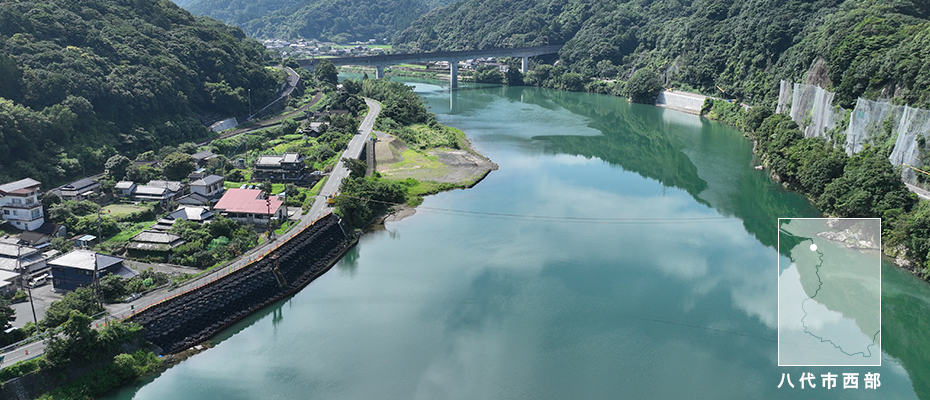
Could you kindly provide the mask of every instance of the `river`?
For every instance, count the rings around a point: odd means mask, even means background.
[[[453,92],[435,82],[414,84],[441,123],[463,129],[479,151],[501,166],[475,187],[427,197],[417,214],[365,235],[336,267],[295,296],[254,315],[214,338],[216,346],[136,385],[112,394],[109,399],[638,399],[857,398],[930,399],[930,286],[887,264],[883,265],[882,367],[778,367],[777,362],[777,277],[778,273],[777,218],[820,216],[803,197],[786,191],[754,169],[750,143],[731,127],[658,107],[630,104],[616,97],[539,89],[467,85]],[[842,373],[860,373],[858,389],[843,389]],[[828,372],[840,376],[837,388],[823,389],[820,376]],[[880,372],[880,388],[864,389],[863,376]],[[806,372],[814,373],[816,388],[801,389],[799,379]],[[777,387],[785,373],[796,387]]]

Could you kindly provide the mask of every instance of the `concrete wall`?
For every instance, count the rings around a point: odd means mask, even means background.
[[[699,114],[706,98],[706,96],[688,93],[689,94],[669,91],[664,91],[659,93],[655,105],[664,107],[694,114]]]
[[[230,118],[225,120],[218,122],[210,126],[210,130],[215,132],[219,132],[236,127],[238,123],[236,118]]]
[[[144,326],[146,339],[163,349],[165,353],[174,353],[198,344],[248,315],[278,300],[295,293],[329,269],[357,241],[346,236],[336,216],[329,214],[262,259],[196,290],[179,295],[147,309],[134,316],[131,320]]]

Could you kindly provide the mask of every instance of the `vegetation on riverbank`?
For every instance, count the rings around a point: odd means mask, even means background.
[[[345,87],[360,87],[360,93],[366,97],[381,101],[382,109],[375,126],[377,130],[388,133],[401,142],[402,151],[399,160],[390,165],[395,168],[409,167],[417,172],[422,179],[385,175],[375,172],[373,176],[365,177],[367,164],[356,160],[344,160],[351,173],[343,182],[336,203],[337,212],[353,227],[362,227],[378,216],[383,214],[396,205],[405,204],[415,206],[422,202],[422,196],[456,188],[467,187],[475,183],[476,178],[462,182],[440,182],[432,179],[441,179],[451,167],[439,161],[438,157],[427,151],[452,151],[473,152],[467,138],[461,130],[439,124],[410,86],[387,80],[364,79],[343,81]],[[390,152],[399,151],[393,148]]]
[[[747,112],[740,105],[718,100],[709,100],[705,103],[704,114],[739,128],[755,143],[755,150],[775,181],[810,198],[825,214],[836,217],[859,218],[882,218],[883,251],[890,256],[905,258],[910,261],[909,270],[930,281],[930,201],[920,200],[906,188],[900,177],[900,172],[887,161],[891,150],[876,146],[868,148],[850,157],[823,138],[806,138],[796,123],[784,114],[774,114],[764,107],[757,107]]]
[[[145,347],[141,326],[133,323],[112,322],[100,330],[92,329],[90,316],[76,310],[71,310],[59,334],[50,338],[44,355],[0,370],[0,382],[6,382],[14,378],[23,377],[46,388],[53,387],[50,391],[42,393],[40,387],[31,387],[41,399],[91,399],[154,371],[161,367],[161,360]]]

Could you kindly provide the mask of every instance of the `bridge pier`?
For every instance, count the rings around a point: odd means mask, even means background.
[[[450,78],[451,88],[457,88],[458,86],[458,61],[450,61]]]
[[[380,66],[376,66],[376,77],[377,79],[381,79],[384,78],[384,72],[385,66],[379,65]]]
[[[526,73],[528,72],[529,62],[529,57],[525,56],[522,58],[521,72],[525,74]]]

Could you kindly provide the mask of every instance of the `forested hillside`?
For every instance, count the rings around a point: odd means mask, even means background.
[[[317,39],[342,43],[359,40],[390,38],[432,8],[450,3],[455,0],[195,0],[186,8],[195,14],[210,16],[230,24],[239,26],[250,35],[256,37],[290,39],[294,38]]]
[[[46,188],[77,176],[102,171],[104,162],[118,151],[128,155],[166,145],[203,138],[207,132],[202,122],[214,117],[241,115],[248,110],[248,89],[255,105],[270,101],[277,87],[274,76],[262,65],[263,47],[240,30],[207,18],[197,18],[168,0],[60,0],[24,1],[2,0],[0,4],[0,183],[28,176],[42,181]]]
[[[840,104],[849,107],[858,97],[895,96],[912,105],[930,107],[930,3],[916,0],[816,0],[808,1],[786,0],[761,1],[739,0],[518,0],[468,0],[430,12],[394,38],[403,48],[414,51],[447,50],[551,44],[566,44],[558,56],[568,71],[580,73],[585,79],[595,77],[629,79],[636,69],[652,69],[671,86],[689,88],[758,104],[776,99],[778,79],[801,80],[815,66],[809,80],[837,91]]]

